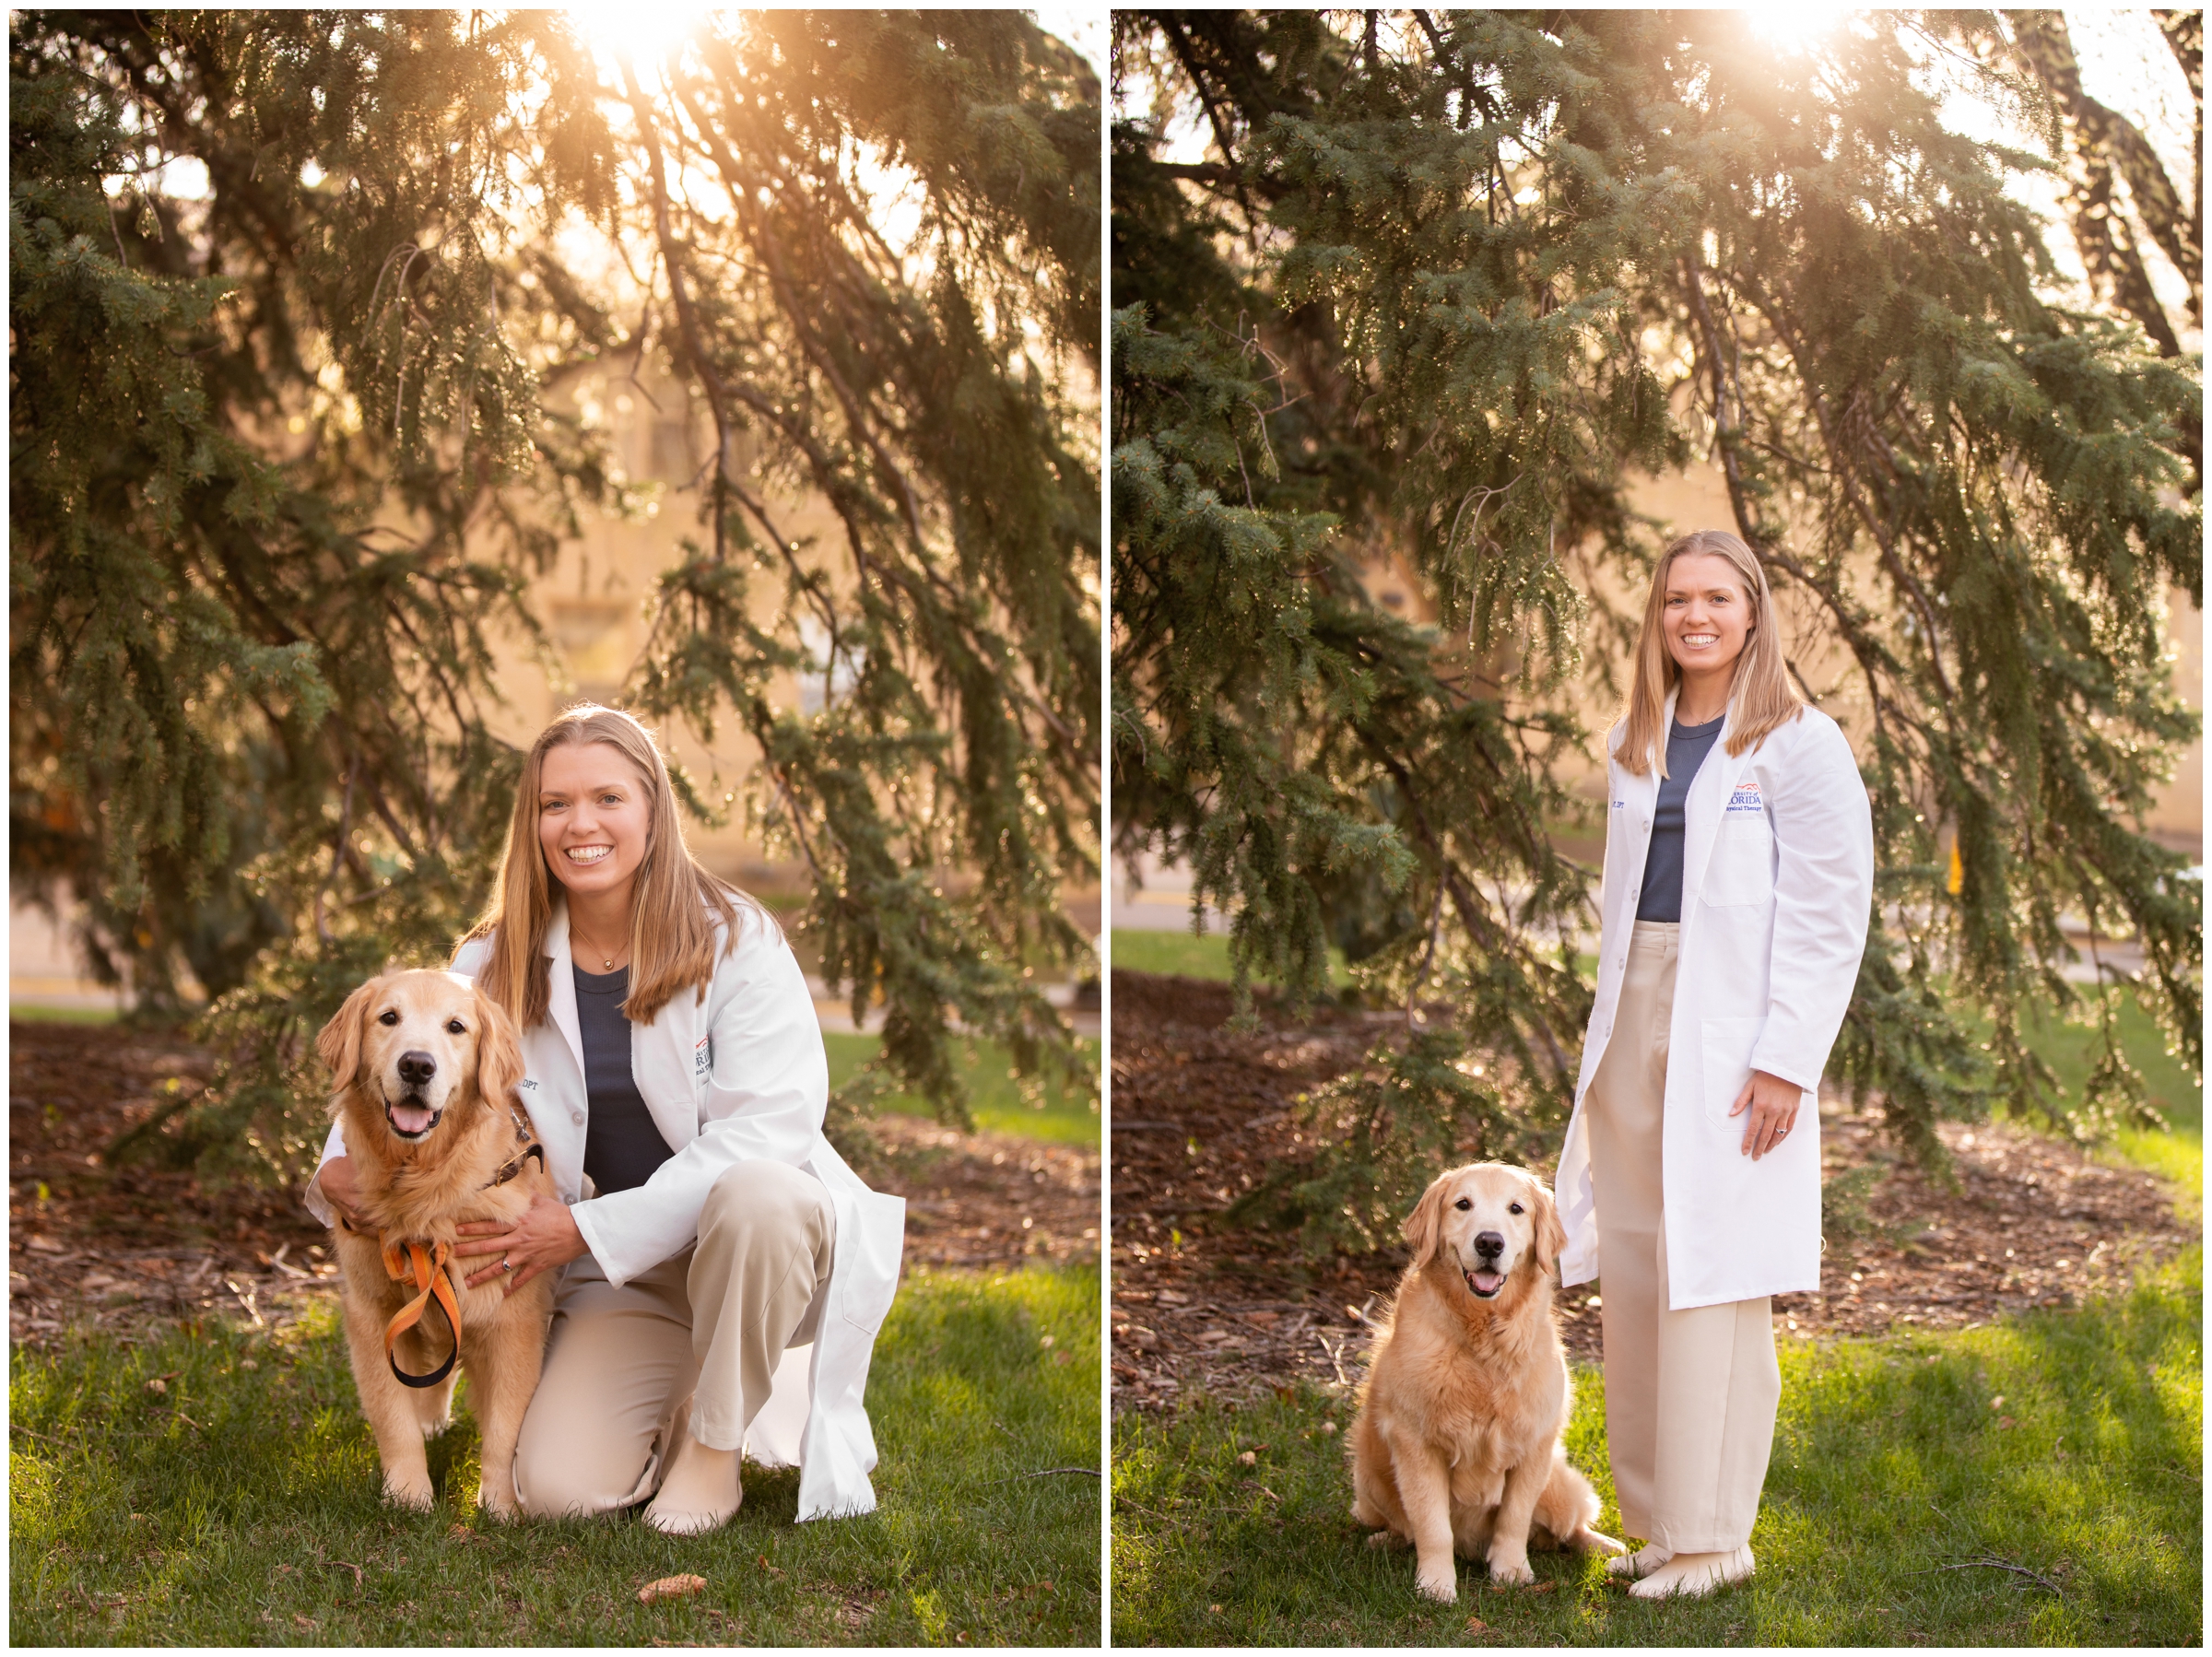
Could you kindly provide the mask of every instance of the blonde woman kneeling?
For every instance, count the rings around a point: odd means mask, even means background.
[[[536,739],[524,766],[496,895],[453,961],[516,1019],[527,1070],[521,1090],[560,1201],[542,1200],[512,1228],[464,1227],[470,1284],[556,1272],[559,1280],[542,1380],[523,1425],[513,1476],[520,1506],[538,1517],[596,1514],[650,1499],[646,1522],[675,1534],[712,1530],[740,1506],[739,1453],[801,1466],[798,1519],[871,1511],[876,1448],[862,1401],[876,1332],[894,1294],[902,1244],[904,1202],[868,1191],[821,1134],[828,1090],[825,1053],[808,988],[780,928],[759,904],[702,870],[686,848],[665,763],[650,733],[628,713],[586,705],[563,713]],[[352,1210],[353,1188],[341,1135],[334,1129],[308,1203],[325,1222]]]

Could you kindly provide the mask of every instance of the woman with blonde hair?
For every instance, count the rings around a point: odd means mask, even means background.
[[[672,1534],[712,1530],[739,1507],[738,1455],[802,1466],[798,1519],[872,1510],[875,1446],[862,1400],[875,1334],[894,1293],[903,1238],[903,1201],[870,1192],[823,1137],[828,1066],[809,991],[781,930],[759,904],[702,869],[686,845],[665,764],[651,733],[628,712],[583,704],[559,714],[535,741],[524,763],[496,892],[453,960],[516,1020],[526,1067],[521,1092],[560,1200],[541,1200],[509,1231],[489,1223],[463,1228],[471,1284],[559,1274],[544,1372],[522,1428],[513,1476],[521,1508],[540,1517],[604,1512],[651,1498],[646,1522]],[[324,1223],[352,1212],[354,1185],[335,1128],[307,1200]]]
[[[1818,1287],[1820,1178],[1817,1088],[1853,993],[1869,921],[1874,859],[1869,803],[1848,742],[1832,720],[1801,702],[1789,679],[1771,595],[1756,557],[1735,535],[1702,530],[1672,543],[1653,575],[1624,713],[1611,734],[1598,988],[1556,1186],[1569,1243],[1560,1259],[1564,1286],[1601,1279],[1608,1443],[1623,1530],[1647,1545],[1612,1565],[1641,1597],[1707,1593],[1755,1569],[1750,1545],[1781,1393],[1769,1298]]]

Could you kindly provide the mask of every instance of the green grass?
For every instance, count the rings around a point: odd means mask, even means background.
[[[2132,990],[2114,987],[2104,993],[2117,1000],[2120,1041],[2123,1052],[2144,1076],[2148,1101],[2160,1111],[2172,1130],[2201,1141],[2203,1098],[2201,1086],[2177,1055],[2166,1052],[2166,1039]],[[2030,1017],[2022,1031],[2029,1046],[2051,1066],[2070,1100],[2077,1100],[2102,1048],[2094,989],[2084,989],[2085,1000],[2071,1017]]]
[[[2110,1150],[2123,1159],[2143,1165],[2191,1193],[2200,1204],[2203,1196],[2203,1088],[2178,1056],[2166,1052],[2166,1039],[2131,990],[2107,990],[2118,999],[2118,1023],[2123,1052],[2144,1076],[2147,1099],[2165,1117],[2170,1132],[2124,1129],[2114,1136]],[[2030,1019],[2023,1031],[2028,1043],[2054,1071],[2069,1102],[2077,1101],[2102,1045],[2095,1004],[2086,1002],[2072,1019]]]
[[[1114,1514],[1115,1638],[1120,1643],[1847,1644],[2201,1644],[2201,1252],[2195,1250],[2117,1299],[2074,1310],[2035,1312],[1987,1329],[1785,1347],[1783,1408],[1754,1545],[1762,1568],[1752,1582],[1700,1604],[1652,1607],[1605,1583],[1597,1562],[1537,1555],[1547,1593],[1488,1590],[1480,1566],[1462,1562],[1460,1604],[1436,1608],[1414,1594],[1411,1554],[1371,1552],[1350,1519],[1341,1445],[1348,1411],[1302,1385],[1260,1408],[1235,1412],[1200,1401],[1167,1427],[1131,1414],[1116,1425]],[[2202,1094],[2130,993],[2120,1004],[2122,1041],[2171,1132],[2122,1132],[2105,1153],[2152,1169],[2202,1203]],[[1223,940],[1115,933],[1115,964],[1226,978]],[[1603,1527],[1617,1525],[1604,1439],[1602,1374],[1581,1370],[1568,1451],[1608,1502]],[[2028,1027],[2029,1040],[2076,1099],[2096,1056],[2094,1024],[2049,1019]],[[1168,937],[1181,951],[1172,966],[1123,950],[1128,937]],[[2051,1579],[2054,1592],[2015,1572],[1969,1561],[2000,1558]],[[1252,1469],[1235,1456],[1264,1444]]]
[[[18,1353],[11,1367],[11,1636],[14,1644],[344,1645],[747,1643],[1097,1643],[1100,1482],[1083,1475],[1023,1475],[1056,1467],[1096,1467],[1099,1454],[1099,1276],[1095,1267],[989,1276],[910,1270],[877,1345],[866,1400],[881,1453],[875,1515],[794,1526],[797,1472],[751,1470],[740,1515],[717,1534],[691,1540],[663,1537],[632,1517],[500,1526],[475,1510],[476,1429],[465,1412],[431,1451],[441,1500],[430,1516],[404,1515],[380,1504],[378,1468],[331,1308],[279,1343],[210,1325],[195,1339],[181,1329],[143,1348],[78,1340],[50,1355]],[[708,1579],[699,1596],[642,1607],[635,1592],[650,1580],[687,1571]],[[166,1398],[147,1393],[146,1378],[171,1374]]]
[[[1231,978],[1227,934],[1210,933],[1195,937],[1187,932],[1117,929],[1110,934],[1111,966],[1149,973],[1172,974],[1227,981]],[[1335,987],[1347,981],[1347,964],[1342,950],[1332,946],[1328,952],[1329,984]],[[1274,981],[1263,976],[1255,981]]]
[[[1034,1099],[1026,1099],[1003,1049],[989,1041],[969,1042],[957,1064],[968,1090],[971,1112],[979,1128],[1056,1143],[1097,1146],[1100,1136],[1100,1118],[1097,1099],[1076,1099],[1058,1088],[1044,1087]],[[832,1089],[842,1085],[877,1052],[879,1039],[874,1035],[824,1032]],[[900,1113],[927,1117],[934,1113],[920,1098],[900,1093],[879,1101],[879,1108]],[[1086,1039],[1078,1044],[1094,1067],[1099,1061],[1100,1043]]]
[[[103,1025],[119,1022],[120,1015],[115,1008],[71,1006],[53,1006],[27,1003],[10,1003],[9,1017],[12,1020],[29,1023]]]
[[[1416,1595],[1410,1553],[1370,1550],[1347,1511],[1350,1492],[1341,1450],[1348,1411],[1304,1386],[1242,1412],[1201,1403],[1167,1427],[1130,1415],[1116,1425],[1114,1514],[1115,1641],[1133,1644],[2201,1644],[2202,1251],[2194,1250],[2116,1299],[1968,1332],[1785,1347],[1782,1416],[1753,1545],[1760,1568],[1752,1581],[1701,1602],[1651,1605],[1605,1583],[1600,1561],[1559,1555],[1533,1556],[1545,1592],[1488,1589],[1480,1565],[1461,1562],[1459,1604],[1436,1607]],[[1581,1370],[1568,1452],[1606,1498],[1605,1530],[1618,1526],[1604,1442],[1602,1375]],[[2051,1586],[1983,1562],[1995,1558],[2040,1574]],[[1237,1454],[1263,1445],[1250,1469]]]

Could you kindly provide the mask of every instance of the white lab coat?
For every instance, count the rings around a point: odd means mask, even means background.
[[[1847,740],[1832,720],[1810,707],[1740,757],[1725,751],[1734,710],[1687,792],[1679,951],[1669,1031],[1663,1123],[1663,1193],[1671,1308],[1678,1310],[1818,1287],[1820,1241],[1819,1079],[1853,990],[1869,923],[1874,862],[1869,801]],[[1555,1188],[1568,1242],[1560,1260],[1565,1286],[1598,1276],[1598,1192],[1594,1185],[1584,1111],[1618,1007],[1659,785],[1655,770],[1638,777],[1618,762],[1618,727],[1609,744],[1608,813],[1597,991]],[[1755,1068],[1805,1089],[1796,1123],[1779,1146],[1756,1162],[1739,1149],[1748,1117],[1727,1114]]]
[[[767,1465],[801,1465],[797,1520],[865,1513],[877,1505],[868,1475],[878,1458],[863,1399],[875,1337],[895,1292],[902,1255],[904,1199],[871,1192],[822,1135],[828,1089],[826,1057],[810,993],[789,945],[742,905],[738,943],[723,954],[705,1000],[680,992],[650,1024],[632,1027],[632,1070],[640,1093],[673,1154],[642,1187],[582,1199],[587,1099],[565,902],[557,899],[546,943],[550,961],[550,1021],[523,1032],[523,1099],[546,1153],[547,1171],[606,1277],[617,1287],[692,1244],[706,1196],[720,1174],[739,1160],[772,1160],[810,1171],[827,1189],[837,1218],[832,1269],[822,1295],[815,1341],[786,1352],[768,1400],[747,1431],[745,1452]],[[488,939],[463,948],[453,969],[472,977],[489,950]],[[317,1185],[310,1184],[307,1204],[326,1225],[334,1217]],[[341,1131],[334,1125],[323,1159],[345,1154]]]

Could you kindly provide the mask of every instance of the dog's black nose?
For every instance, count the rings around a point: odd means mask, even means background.
[[[1478,1255],[1493,1259],[1501,1253],[1506,1243],[1501,1234],[1495,1231],[1485,1231],[1478,1234],[1474,1240],[1474,1246]]]
[[[426,1052],[417,1051],[403,1053],[397,1061],[397,1069],[404,1083],[412,1087],[419,1087],[428,1083],[436,1073],[436,1060]]]

